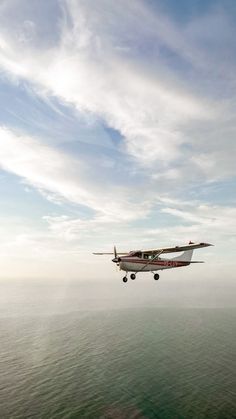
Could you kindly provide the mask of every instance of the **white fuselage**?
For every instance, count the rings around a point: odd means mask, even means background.
[[[174,268],[184,266],[188,266],[190,262],[186,261],[180,261],[168,259],[158,258],[151,262],[148,259],[140,257],[132,256],[124,256],[126,257],[121,257],[120,260],[119,265],[121,270],[128,272],[151,271],[151,272],[159,270]]]

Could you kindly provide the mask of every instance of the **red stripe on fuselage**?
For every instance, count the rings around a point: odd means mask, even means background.
[[[138,259],[128,258],[130,259],[125,258],[121,258],[121,262],[128,263],[135,263],[150,266],[148,265],[153,265],[169,267],[174,267],[185,266],[189,265],[189,262],[180,261],[174,260],[155,260],[153,261],[145,259]]]

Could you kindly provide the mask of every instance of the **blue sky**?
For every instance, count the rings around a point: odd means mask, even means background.
[[[190,240],[215,243],[215,247],[207,249],[198,258],[207,260],[204,273],[214,276],[219,272],[232,276],[235,269],[236,222],[235,167],[236,31],[236,7],[234,1],[173,1],[155,0],[115,1],[49,0],[45,2],[21,0],[3,0],[0,5],[0,233],[1,252],[0,259],[1,277],[95,277],[101,269],[105,278],[113,276],[113,266],[105,260],[91,259],[91,251],[110,250],[115,243],[122,250],[184,243]],[[196,277],[203,268],[198,266],[193,272]]]

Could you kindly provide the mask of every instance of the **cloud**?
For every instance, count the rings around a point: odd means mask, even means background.
[[[145,201],[136,208],[135,197],[132,197],[133,201],[128,197],[128,191],[125,187],[115,186],[106,181],[106,196],[104,199],[104,185],[94,181],[90,174],[91,168],[86,165],[81,159],[75,158],[70,155],[43,144],[38,140],[22,135],[18,135],[6,128],[0,128],[0,167],[5,170],[15,174],[22,178],[25,182],[32,185],[44,194],[54,195],[54,201],[58,197],[65,200],[91,208],[104,222],[109,221],[115,222],[119,220],[126,221],[135,219],[146,216],[149,210],[150,203]]]
[[[159,201],[159,209],[155,208],[155,216],[152,215],[152,223],[156,227],[150,227],[147,225],[129,225],[128,233],[119,222],[113,225],[108,237],[107,230],[109,225],[100,219],[84,220],[75,217],[65,216],[51,216],[43,217],[49,226],[49,230],[54,236],[75,244],[82,241],[86,247],[91,248],[91,241],[101,249],[109,249],[112,243],[116,243],[120,249],[129,250],[128,249],[157,247],[185,243],[191,240],[198,242],[209,242],[216,245],[216,250],[208,249],[208,253],[213,255],[215,262],[224,251],[224,257],[228,253],[231,258],[236,242],[236,211],[235,207],[220,205],[214,205],[210,203],[203,203],[196,201],[185,201],[174,199],[164,198]],[[168,216],[167,222],[163,222],[163,213]]]
[[[91,113],[104,120],[106,124],[120,132],[124,139],[124,146],[129,154],[140,164],[146,167],[155,167],[155,162],[171,162],[181,157],[181,147],[186,141],[183,127],[192,121],[210,119],[217,114],[211,102],[205,97],[201,98],[179,80],[165,62],[159,51],[163,45],[181,55],[190,54],[187,40],[179,28],[163,15],[154,16],[142,2],[131,2],[123,16],[123,1],[118,4],[102,2],[94,8],[87,2],[68,0],[63,2],[64,8],[64,21],[60,16],[61,28],[61,39],[52,46],[39,48],[37,41],[22,44],[22,39],[16,39],[7,32],[0,37],[0,66],[15,76],[25,79],[32,83],[40,94],[55,95],[63,101],[72,104],[81,112]],[[149,49],[151,41],[156,43],[155,49],[159,58],[147,66],[148,54],[144,59],[139,50],[134,54],[135,44],[139,45],[143,35],[143,44]],[[131,41],[122,35],[123,32],[136,34]],[[122,33],[117,23],[116,18],[122,25]],[[130,54],[121,47],[125,46],[130,50]],[[107,20],[110,13],[112,20]]]
[[[32,13],[33,8],[24,0],[22,0],[23,14],[14,13],[14,2],[2,2],[2,24],[0,34],[0,65],[5,71],[18,79],[27,80],[38,94],[50,98],[53,94],[65,103],[70,103],[76,109],[86,115],[93,115],[121,133],[123,141],[116,146],[133,158],[135,163],[144,168],[150,178],[149,189],[158,188],[158,193],[170,185],[181,188],[187,178],[189,184],[200,184],[204,181],[218,181],[236,174],[232,150],[235,135],[234,98],[222,100],[218,93],[219,89],[232,92],[231,85],[228,81],[226,66],[223,77],[212,71],[212,52],[203,42],[206,38],[214,48],[214,67],[218,68],[217,63],[222,61],[223,50],[234,30],[226,11],[219,9],[203,16],[194,17],[185,24],[180,26],[157,9],[155,13],[142,1],[129,2],[124,16],[124,2],[112,3],[101,1],[91,8],[92,2],[68,0],[60,1],[60,9],[51,1],[55,13],[51,16],[51,32],[58,32],[54,42],[39,43],[39,26],[47,8],[41,5],[39,14]],[[12,19],[17,25],[17,31],[31,31],[27,41],[11,31]],[[215,48],[219,40],[216,29],[220,25],[223,35],[220,49]]]
[[[219,238],[219,233],[225,237],[231,236],[236,238],[236,209],[233,207],[221,206],[205,204],[199,204],[195,206],[189,204],[187,208],[182,204],[181,205],[182,208],[169,208],[171,207],[162,208],[162,212],[170,214],[175,217],[182,219],[183,222],[188,223],[192,223],[197,226],[201,226],[201,231],[205,230],[214,232],[215,230]]]

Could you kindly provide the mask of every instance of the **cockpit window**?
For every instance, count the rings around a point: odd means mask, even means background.
[[[135,257],[141,258],[142,254],[141,256],[141,252],[135,252],[131,255]]]
[[[146,254],[144,253],[142,257],[143,257],[143,259],[151,260],[155,257],[154,256],[153,254]]]

